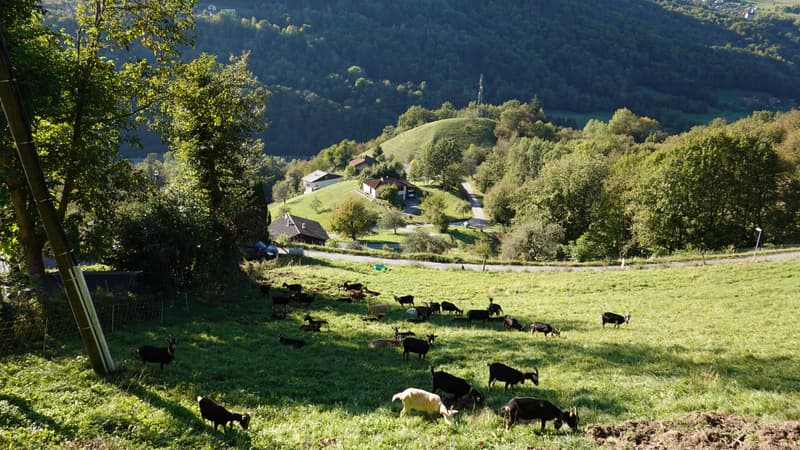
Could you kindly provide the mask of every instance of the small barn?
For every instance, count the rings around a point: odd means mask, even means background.
[[[303,177],[302,180],[304,184],[304,193],[309,193],[317,190],[323,187],[342,181],[343,177],[340,175],[319,170],[315,170],[315,171]]]
[[[314,245],[324,245],[329,238],[328,234],[320,224],[313,220],[292,215],[287,213],[283,216],[272,221],[268,228],[270,236],[274,239],[281,235],[286,235],[291,242],[311,244]]]
[[[355,171],[359,172],[370,167],[378,161],[376,159],[368,155],[361,155],[349,161],[348,165],[354,167]]]

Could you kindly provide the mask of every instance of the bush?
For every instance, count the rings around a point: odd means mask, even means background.
[[[420,229],[417,229],[411,233],[402,241],[403,253],[426,253],[441,254],[453,246],[448,241],[440,237],[432,235]]]

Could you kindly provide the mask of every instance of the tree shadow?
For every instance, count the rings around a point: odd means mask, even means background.
[[[14,395],[4,394],[0,394],[0,423],[4,427],[24,427],[31,423],[36,424],[41,427],[51,430],[66,439],[70,439],[74,437],[75,431],[64,427],[59,423],[51,418],[36,411],[27,400]],[[11,407],[1,405],[4,401]],[[18,410],[19,414],[14,413]]]

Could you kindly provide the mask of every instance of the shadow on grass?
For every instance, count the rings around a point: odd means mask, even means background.
[[[29,423],[35,424],[53,431],[58,435],[66,439],[72,439],[74,436],[74,431],[63,427],[59,423],[47,416],[41,414],[33,409],[28,401],[18,396],[5,394],[0,394],[0,400],[8,403],[18,410],[23,417],[13,417],[7,407],[3,407],[0,411],[0,422],[3,428],[8,427],[24,427]]]
[[[229,428],[217,432],[201,417],[198,405],[197,410],[190,410],[177,402],[168,400],[155,392],[162,386],[154,388],[144,383],[150,380],[156,380],[159,385],[171,385],[173,388],[185,380],[174,381],[175,376],[170,378],[168,374],[152,371],[150,367],[135,371],[131,371],[123,368],[107,380],[119,390],[136,397],[141,401],[166,412],[174,419],[176,429],[189,428],[204,431],[209,435],[209,444],[216,448],[233,445],[237,447],[246,448],[250,446],[250,436],[242,430],[235,428],[238,424],[233,425]],[[155,447],[164,445],[162,432],[155,436],[149,437],[144,433],[139,436],[148,441]],[[189,394],[194,400],[198,395]]]

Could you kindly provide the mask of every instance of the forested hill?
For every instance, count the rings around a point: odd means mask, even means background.
[[[460,108],[477,98],[479,75],[484,75],[483,102],[497,104],[509,99],[528,101],[536,95],[546,111],[611,111],[622,106],[659,120],[665,128],[676,131],[691,125],[689,117],[742,107],[763,108],[768,98],[787,106],[800,83],[800,16],[788,14],[779,17],[759,10],[753,19],[744,19],[744,2],[726,1],[716,7],[707,5],[721,2],[662,0],[304,0],[218,0],[215,14],[207,16],[208,2],[199,2],[196,48],[187,52],[187,59],[202,51],[225,56],[251,50],[250,68],[274,92],[267,112],[271,123],[266,138],[268,153],[308,155],[345,138],[361,140],[376,136],[414,103],[433,109],[447,100]],[[744,97],[760,95],[760,101],[743,106]]]

